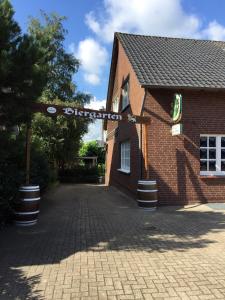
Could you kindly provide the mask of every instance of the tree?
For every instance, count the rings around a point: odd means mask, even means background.
[[[63,26],[64,17],[57,16],[56,14],[47,15],[42,12],[42,17],[41,21],[37,19],[31,19],[29,30],[30,34],[41,49],[45,49],[45,56],[49,58],[48,65],[48,81],[39,101],[50,103],[69,105],[82,107],[90,101],[90,95],[77,92],[76,86],[73,82],[73,76],[78,70],[79,66],[79,62],[73,55],[66,52],[63,44],[65,37],[66,31]],[[45,148],[50,160],[62,168],[66,162],[72,161],[77,154],[79,149],[81,139],[83,134],[87,132],[89,120],[71,118],[71,119],[61,116],[52,118],[38,114],[33,118],[33,130],[36,139],[40,139]]]
[[[22,34],[19,26],[13,18],[14,14],[13,8],[8,0],[0,0],[0,124],[9,127],[16,124],[23,128],[23,123],[30,122],[32,116],[31,111],[31,104],[40,97],[47,82],[47,75],[46,57],[43,56],[42,50],[37,44],[31,36]],[[25,170],[24,163],[25,136],[22,130],[17,138],[8,131],[0,131],[0,224],[12,210],[12,203],[18,191],[18,187],[23,183]],[[40,163],[38,163],[39,169],[35,168],[34,176],[38,176],[43,178],[43,169],[48,170],[43,165],[45,153],[42,153],[38,150],[32,151],[35,155],[34,167],[38,157]],[[43,166],[40,168],[41,162]]]
[[[38,113],[33,120],[32,127],[33,127],[34,137],[33,135],[34,140],[38,140],[46,154],[48,155],[49,161],[53,163],[55,167],[59,167],[63,168],[66,163],[73,161],[78,152],[82,135],[87,132],[87,121],[74,118],[67,119],[62,116],[54,117],[56,118],[47,117],[40,113]]]
[[[79,151],[79,155],[82,157],[95,156],[97,156],[99,165],[100,164],[104,164],[105,162],[105,149],[102,147],[100,147],[97,141],[92,141],[84,143],[83,143]]]
[[[16,124],[21,126],[19,137],[15,138],[8,132],[0,132],[0,145],[4,145],[0,150],[0,223],[2,212],[6,216],[5,210],[9,211],[19,186],[24,181],[24,155],[25,143],[24,124],[30,122],[32,118],[32,104],[37,101],[60,103],[82,106],[89,101],[90,96],[77,92],[72,80],[74,74],[78,69],[79,63],[71,54],[67,54],[63,46],[65,31],[62,24],[63,18],[52,15],[48,16],[44,14],[44,22],[32,18],[28,34],[22,34],[20,28],[13,18],[14,12],[9,0],[0,0],[0,125],[12,126]],[[46,157],[48,153],[48,159],[52,158],[60,164],[64,164],[66,160],[71,160],[78,150],[81,137],[87,130],[88,120],[82,120],[68,119],[61,117],[51,119],[40,114],[36,114],[33,118],[34,135],[31,147],[31,182],[45,186],[48,181],[50,169]]]
[[[47,73],[46,56],[44,56],[43,50],[35,41],[32,36],[26,34],[22,35],[18,25],[13,18],[14,12],[9,0],[0,0],[0,79],[0,108],[1,124],[8,125],[13,125],[23,123],[31,119],[31,104],[36,101],[41,96],[43,89],[47,82]]]
[[[34,39],[41,49],[43,49],[44,56],[46,56],[48,60],[48,81],[43,93],[42,94],[42,101],[53,101],[56,97],[62,101],[73,101],[75,91],[76,87],[72,80],[73,75],[77,72],[79,67],[79,63],[77,59],[71,54],[65,51],[63,43],[65,39],[65,36],[67,33],[63,26],[63,21],[67,18],[52,14],[48,15],[41,11],[41,20],[34,18],[30,18],[30,24],[28,30],[29,34]]]

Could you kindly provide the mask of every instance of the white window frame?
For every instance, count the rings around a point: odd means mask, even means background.
[[[127,140],[125,141],[120,143],[120,167],[119,171],[121,171],[125,173],[130,173],[130,160],[131,162],[130,155],[130,151],[131,145],[129,140]]]
[[[129,80],[126,80],[126,81],[123,86],[122,89],[122,101],[121,110],[124,110],[128,105],[129,107],[130,102],[129,101]]]
[[[207,176],[225,176],[225,171],[221,171],[221,161],[224,161],[225,163],[225,159],[221,159],[221,149],[225,149],[225,147],[221,147],[221,137],[225,137],[225,133],[224,135],[212,134],[201,134],[200,137],[215,137],[216,139],[216,148],[215,146],[216,152],[216,159],[201,159],[200,157],[200,161],[216,161],[216,170],[214,171],[206,170],[208,171],[201,171],[200,169],[200,175]],[[200,147],[200,149],[210,149],[209,145],[207,143],[207,147]]]
[[[114,98],[112,104],[112,111],[118,113],[119,109],[119,97],[118,96]]]

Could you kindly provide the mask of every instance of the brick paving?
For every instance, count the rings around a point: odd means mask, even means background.
[[[225,299],[225,210],[212,208],[205,205],[197,205],[185,208],[169,207],[160,208],[154,213],[138,209],[135,202],[115,189],[103,186],[85,185],[61,185],[46,195],[42,202],[41,212],[38,225],[28,228],[17,228],[13,226],[3,229],[0,233],[0,299],[54,299],[180,299]]]

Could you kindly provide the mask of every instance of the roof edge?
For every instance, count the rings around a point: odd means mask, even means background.
[[[115,34],[113,34],[119,38],[120,35],[128,35],[144,37],[150,37],[166,39],[172,39],[181,40],[198,41],[213,42],[224,43],[225,45],[225,41],[223,40],[218,40],[202,39],[193,38],[183,37],[179,37],[167,36],[151,35],[143,34],[133,33],[119,32],[115,32]]]
[[[143,84],[140,86],[146,89],[167,89],[171,90],[175,89],[184,90],[196,90],[217,91],[225,91],[225,87],[223,88],[222,86],[221,88],[217,87],[202,87],[186,86],[170,86],[154,85],[147,85]]]
[[[113,86],[113,84],[115,77],[116,67],[117,61],[118,43],[118,38],[115,32],[114,36],[112,52],[111,59],[110,70],[109,74],[108,87],[106,101],[106,110],[110,109],[109,108],[109,101],[111,98]],[[107,127],[107,120],[104,120],[104,122],[103,127],[105,131]]]

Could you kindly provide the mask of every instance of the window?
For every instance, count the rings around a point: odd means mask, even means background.
[[[117,113],[119,110],[119,98],[117,97],[115,97],[112,104],[112,111]]]
[[[130,141],[125,141],[127,142],[123,142],[120,144],[121,160],[120,171],[122,171],[126,173],[130,173]]]
[[[122,91],[122,110],[126,108],[129,104],[129,81],[127,80],[123,86]]]
[[[225,175],[225,134],[224,136],[220,135],[201,135],[200,138],[200,175]]]

